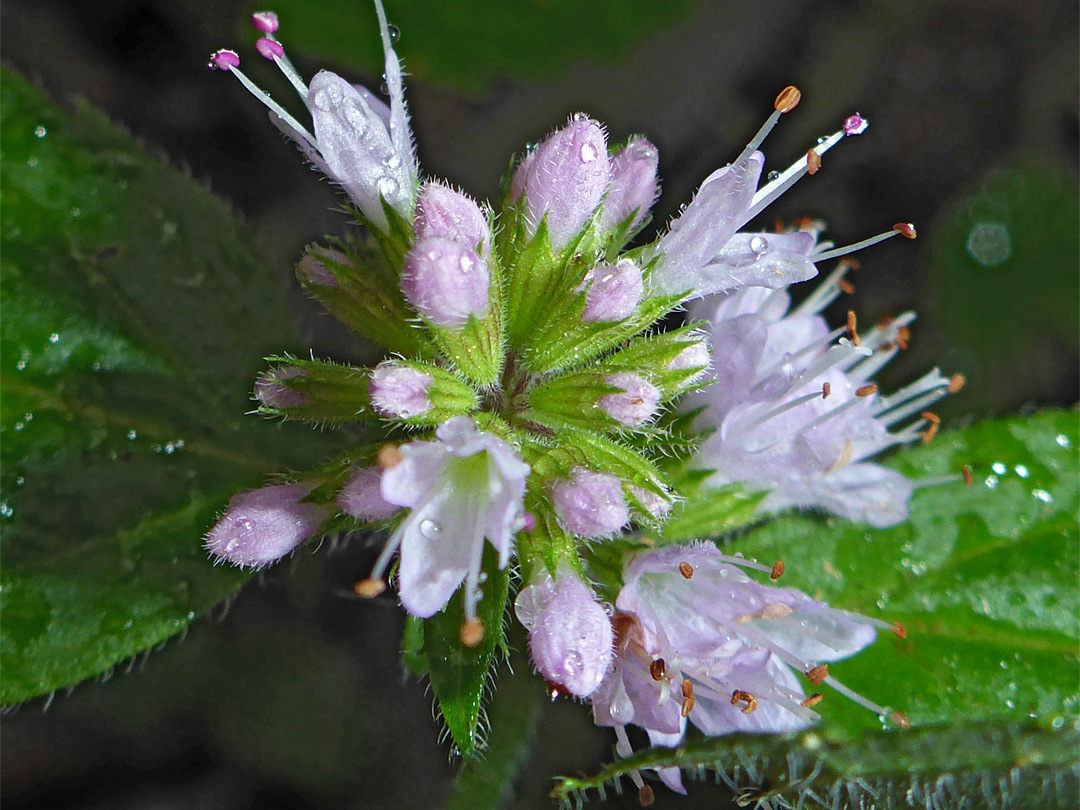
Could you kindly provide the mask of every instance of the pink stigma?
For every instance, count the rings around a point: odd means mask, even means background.
[[[841,128],[845,136],[861,135],[869,126],[869,122],[858,113],[856,113],[846,118]]]
[[[228,71],[239,66],[240,60],[238,54],[234,51],[226,49],[222,49],[211,54],[208,68]]]
[[[284,50],[282,45],[277,41],[264,36],[256,42],[256,49],[261,56],[272,61],[279,59],[284,55]]]
[[[278,30],[279,26],[279,19],[276,13],[272,11],[260,11],[253,14],[251,20],[251,24],[259,31],[265,34],[272,34]]]

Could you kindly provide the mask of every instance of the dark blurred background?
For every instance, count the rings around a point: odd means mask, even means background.
[[[509,156],[582,109],[606,122],[612,142],[643,132],[660,148],[664,194],[655,213],[662,224],[710,171],[730,160],[767,114],[776,91],[790,82],[800,85],[804,100],[767,141],[768,169],[783,168],[856,108],[873,122],[867,133],[828,154],[823,172],[803,182],[768,211],[760,226],[808,215],[827,220],[830,237],[843,245],[908,219],[919,225],[919,241],[894,240],[861,255],[851,306],[867,321],[914,306],[922,314],[911,348],[884,375],[886,387],[896,386],[934,364],[966,373],[970,385],[941,409],[948,425],[1042,405],[1075,404],[1078,384],[1077,3],[988,0],[813,2],[655,2],[650,18],[597,30],[559,12],[566,0],[499,0],[499,14],[546,15],[548,28],[525,32],[482,22],[490,2],[462,3],[452,29],[443,22],[450,0],[428,19],[419,0],[387,0],[389,18],[403,29],[398,48],[412,74],[407,91],[423,167],[480,197],[494,197]],[[111,679],[21,707],[3,719],[2,798],[8,808],[422,808],[443,803],[456,770],[423,684],[405,676],[398,659],[402,615],[391,603],[358,603],[345,595],[371,562],[372,550],[356,540],[313,556],[304,553],[259,577],[214,616]],[[205,70],[206,55],[222,45],[240,50],[248,73],[282,99],[289,88],[254,52],[242,2],[7,0],[3,5],[2,58],[62,101],[85,98],[234,204],[291,300],[305,340],[324,356],[361,357],[368,353],[296,293],[290,268],[305,243],[349,227],[337,209],[339,197],[268,124],[263,109],[227,76]],[[546,808],[551,774],[594,770],[613,755],[611,734],[591,727],[586,708],[563,701],[549,708],[510,806]],[[364,0],[310,5],[328,23],[322,49],[319,30],[304,32],[305,49],[289,52],[305,76],[325,65],[376,88],[380,81],[373,12]],[[657,807],[718,807],[727,800],[719,788],[690,783],[690,801],[658,794]],[[635,791],[592,806],[638,806]],[[547,58],[523,66],[513,55],[532,48]],[[350,19],[339,31],[327,9]],[[290,46],[290,18],[285,15],[281,39]],[[363,31],[350,55],[348,30]]]

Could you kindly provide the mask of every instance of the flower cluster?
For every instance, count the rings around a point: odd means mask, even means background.
[[[819,171],[824,153],[868,126],[856,113],[786,170],[761,179],[765,158],[759,149],[772,127],[800,102],[797,88],[781,91],[765,124],[733,162],[707,177],[690,203],[646,246],[626,247],[646,225],[659,190],[657,149],[641,136],[612,147],[601,123],[579,113],[519,159],[495,208],[421,173],[413,145],[399,63],[384,11],[376,0],[390,102],[325,70],[306,84],[286,55],[273,12],[256,13],[257,52],[284,72],[311,115],[310,130],[251,82],[233,50],[213,53],[209,66],[233,75],[269,108],[271,121],[295,142],[310,163],[343,189],[367,236],[311,247],[295,270],[302,288],[350,327],[386,349],[386,359],[371,368],[280,356],[255,383],[254,396],[263,415],[324,425],[367,422],[409,439],[358,447],[295,479],[236,497],[206,538],[214,557],[242,566],[265,566],[322,533],[368,527],[389,532],[371,574],[355,584],[358,596],[383,594],[393,571],[400,604],[415,617],[433,617],[463,586],[461,644],[476,647],[487,632],[476,611],[488,571],[515,565],[523,578],[515,613],[529,634],[533,662],[555,692],[590,699],[597,723],[616,728],[620,754],[628,753],[627,723],[642,726],[656,745],[674,745],[691,722],[710,736],[740,730],[781,731],[804,726],[816,717],[799,681],[801,672],[887,714],[825,675],[825,663],[853,654],[872,641],[878,622],[830,608],[796,591],[754,583],[739,567],[759,567],[705,545],[663,548],[628,560],[614,608],[602,604],[591,582],[589,548],[640,526],[659,531],[684,498],[678,483],[692,473],[710,488],[735,486],[762,493],[763,512],[810,506],[880,526],[903,520],[913,483],[867,460],[891,445],[931,436],[938,419],[924,408],[960,383],[935,371],[891,397],[880,396],[871,378],[908,340],[909,314],[859,334],[853,312],[842,328],[831,331],[820,313],[843,289],[846,260],[794,310],[787,287],[818,275],[818,266],[891,236],[916,236],[908,223],[844,249],[820,240],[821,225],[809,221],[771,234],[746,229],[749,222],[801,177]],[[659,321],[689,302],[687,325],[658,330]],[[679,790],[678,773],[662,773],[667,784]]]

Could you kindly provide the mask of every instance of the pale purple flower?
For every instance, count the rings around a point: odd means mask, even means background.
[[[371,373],[369,383],[369,394],[373,408],[383,416],[390,418],[407,419],[425,414],[431,409],[432,404],[428,393],[433,380],[430,375],[418,369],[393,361],[383,361]]]
[[[621,372],[610,376],[605,379],[606,384],[622,389],[621,392],[605,395],[598,400],[599,407],[610,417],[627,426],[638,427],[652,418],[656,413],[661,394],[658,388],[640,376],[629,372]]]
[[[516,615],[528,632],[532,659],[537,669],[549,684],[580,698],[588,697],[600,684],[608,670],[612,657],[613,633],[609,617],[591,589],[567,563],[561,563],[554,579],[542,565],[528,586],[520,592],[515,603]]]
[[[286,409],[311,403],[310,397],[285,385],[283,381],[307,376],[307,372],[297,366],[286,366],[273,369],[263,373],[259,376],[254,386],[254,397],[263,407],[274,409]]]
[[[582,315],[582,321],[588,323],[621,321],[633,315],[643,296],[644,289],[642,273],[635,263],[628,259],[622,259],[614,266],[601,266],[591,269],[584,280],[587,287],[585,306]]]
[[[485,537],[498,552],[500,568],[508,565],[515,534],[523,523],[525,482],[530,469],[502,439],[478,430],[469,417],[453,417],[437,429],[435,441],[414,441],[399,447],[401,460],[383,473],[381,491],[385,501],[411,510],[390,538],[374,567],[372,578],[382,578],[394,552],[399,550],[398,587],[401,603],[411,614],[426,618],[441,610],[464,580],[466,620],[475,620],[477,595]]]
[[[624,573],[625,584],[616,601],[616,657],[610,674],[591,698],[596,724],[616,727],[621,757],[630,753],[624,726],[631,723],[646,730],[653,745],[676,746],[681,740],[687,719],[709,737],[736,732],[785,732],[807,727],[819,717],[810,707],[821,699],[819,695],[805,696],[803,676],[815,685],[824,683],[877,714],[890,715],[901,726],[907,719],[862,697],[828,675],[827,663],[851,656],[874,641],[877,628],[891,628],[884,622],[832,608],[795,590],[754,582],[740,568],[771,570],[743,559],[722,554],[711,543],[687,546],[670,546],[634,555]],[[677,774],[669,773],[665,782],[682,793]]]
[[[714,471],[707,484],[716,487],[736,483],[769,493],[760,507],[771,512],[791,507],[816,507],[877,526],[891,526],[905,519],[914,484],[904,475],[865,461],[886,448],[919,439],[928,422],[922,417],[893,433],[889,428],[921,412],[948,392],[952,383],[935,369],[915,383],[889,397],[880,397],[870,378],[895,355],[914,316],[909,313],[863,334],[857,346],[845,327],[831,331],[819,312],[839,294],[840,271],[832,275],[804,304],[790,312],[788,293],[751,287],[731,295],[708,298],[691,306],[691,317],[709,320],[714,384],[690,396],[683,405],[689,410],[705,406],[697,418],[698,427],[712,430],[693,462],[696,467]]]
[[[371,465],[356,470],[338,495],[338,504],[343,512],[358,520],[371,522],[389,519],[402,508],[385,500],[382,495],[381,486],[383,471],[378,465]]]
[[[418,182],[418,167],[405,101],[400,62],[393,49],[389,28],[381,0],[375,0],[385,58],[384,73],[390,98],[389,106],[363,87],[355,86],[330,71],[320,71],[307,86],[293,66],[275,36],[279,26],[277,16],[267,12],[258,12],[252,19],[253,26],[265,35],[256,45],[259,54],[277,65],[299,94],[311,113],[313,128],[311,132],[255,85],[239,69],[239,58],[234,51],[219,51],[211,56],[210,66],[233,74],[259,100],[269,108],[271,121],[298,145],[311,162],[345,190],[367,219],[385,230],[389,225],[383,206],[384,201],[408,222],[412,220]]]
[[[548,486],[552,504],[560,524],[566,531],[587,538],[607,537],[618,531],[629,522],[629,514],[620,480],[613,475],[578,467],[570,471],[570,479],[554,479]]]
[[[430,236],[446,238],[460,243],[485,258],[490,255],[490,228],[484,211],[468,196],[445,185],[435,182],[429,182],[422,185],[417,201],[414,229],[418,239]]]
[[[313,536],[332,513],[329,507],[302,502],[313,490],[315,485],[309,481],[290,484],[273,485],[233,496],[225,512],[205,537],[205,547],[214,557],[241,566],[261,567],[279,559]]]
[[[481,319],[487,315],[490,278],[487,262],[472,249],[459,242],[444,238],[430,236],[417,240],[406,256],[401,281],[402,290],[411,305],[430,323],[441,328],[454,329],[464,327],[471,315]]]
[[[658,154],[656,147],[644,138],[635,138],[611,156],[611,181],[605,200],[600,222],[600,230],[609,230],[618,226],[633,214],[629,229],[631,233],[646,218],[659,193]]]
[[[519,172],[525,171],[523,186],[530,232],[534,233],[546,217],[548,236],[552,245],[557,251],[570,243],[581,231],[601,203],[611,178],[611,169],[603,126],[581,114],[573,116],[565,127],[550,134],[526,160]]]

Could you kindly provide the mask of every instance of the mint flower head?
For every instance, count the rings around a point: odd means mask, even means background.
[[[386,540],[371,571],[358,572],[355,594],[372,599],[394,585],[402,607],[445,641],[440,613],[460,622],[460,657],[439,647],[442,664],[505,647],[501,606],[488,597],[516,583],[516,617],[528,632],[533,662],[554,693],[590,700],[596,723],[615,729],[618,754],[630,755],[628,724],[645,729],[653,745],[677,746],[690,723],[706,735],[788,731],[812,724],[821,695],[805,688],[822,684],[903,725],[903,717],[862,697],[828,675],[827,663],[858,653],[888,624],[830,607],[796,590],[753,579],[745,570],[782,574],[705,544],[662,547],[664,525],[688,500],[725,486],[760,493],[763,512],[813,507],[882,527],[904,519],[914,483],[871,460],[890,446],[932,436],[938,421],[926,408],[962,382],[935,371],[889,397],[880,395],[872,378],[909,339],[910,313],[859,333],[854,312],[836,329],[820,314],[844,289],[845,256],[893,236],[916,236],[905,222],[875,237],[839,249],[823,239],[821,223],[806,222],[765,234],[751,222],[795,182],[822,169],[823,154],[868,128],[864,117],[852,114],[784,171],[765,173],[764,141],[772,128],[800,102],[799,90],[788,86],[777,97],[767,121],[731,163],[708,175],[688,205],[647,244],[630,244],[647,224],[660,186],[658,149],[639,135],[611,144],[603,124],[578,113],[512,163],[502,199],[483,204],[441,179],[420,179],[406,113],[401,71],[381,4],[375,0],[390,103],[324,70],[305,86],[276,38],[280,22],[270,11],[255,14],[256,50],[283,70],[311,111],[312,133],[253,86],[232,50],[214,53],[211,66],[232,73],[262,101],[308,159],[346,191],[362,230],[309,248],[295,268],[302,289],[385,354],[370,366],[277,356],[253,386],[260,415],[348,430],[345,450],[292,483],[238,496],[206,537],[212,554],[242,565],[265,565],[324,533],[383,532]],[[840,266],[794,309],[788,289],[839,258]],[[659,546],[643,553],[621,536],[641,540],[646,528]],[[683,790],[677,768],[659,774],[672,789]],[[502,589],[482,587],[497,575]]]

